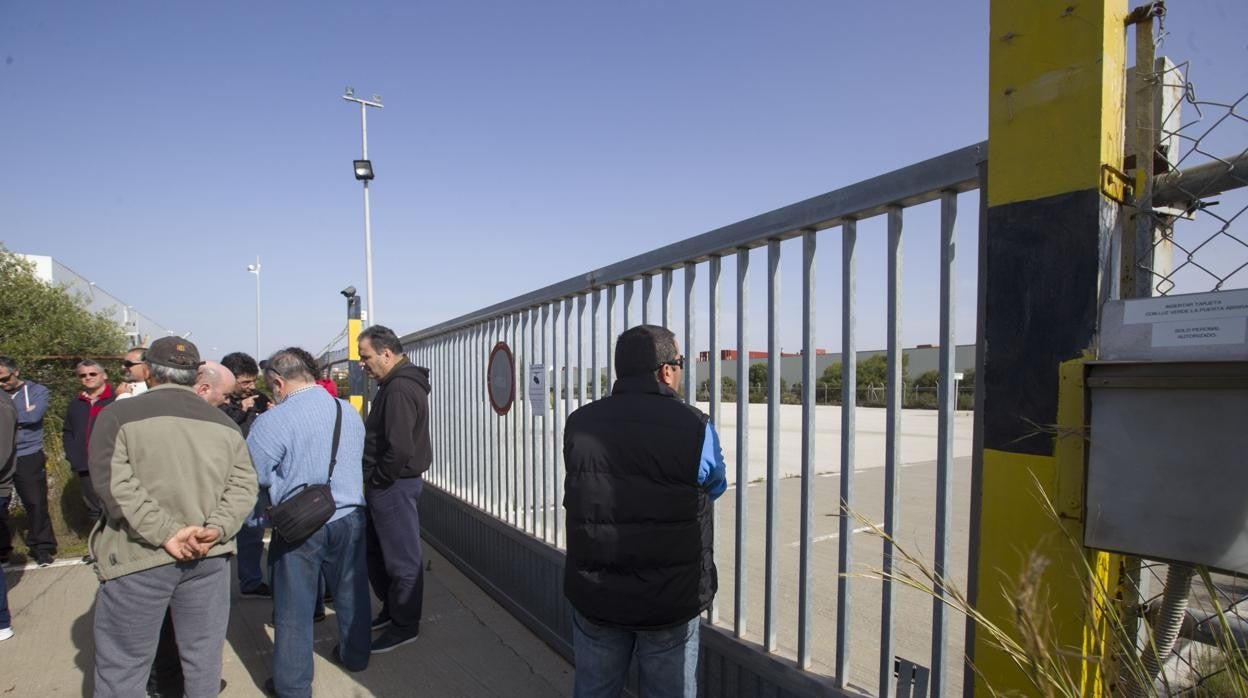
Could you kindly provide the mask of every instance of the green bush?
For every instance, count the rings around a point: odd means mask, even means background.
[[[6,310],[0,314],[0,355],[10,356],[18,363],[21,377],[44,385],[50,390],[49,407],[44,420],[44,448],[48,459],[49,507],[61,554],[80,554],[85,548],[86,518],[76,480],[64,458],[61,441],[63,421],[69,402],[80,389],[73,368],[78,361],[87,357],[99,360],[109,374],[110,382],[115,383],[121,376],[120,354],[127,348],[122,330],[112,317],[88,312],[84,299],[61,287],[47,285],[34,276],[32,264],[0,246],[0,306]],[[21,539],[25,529],[25,514],[18,509],[12,518],[15,540]]]

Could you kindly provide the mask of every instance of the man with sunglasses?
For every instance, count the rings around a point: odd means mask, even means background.
[[[141,347],[133,347],[127,353],[123,361],[123,380],[118,386],[115,392],[115,399],[119,400],[140,395],[148,389],[146,382],[150,375],[150,369],[143,360],[145,349]]]
[[[15,488],[28,517],[27,547],[31,558],[41,566],[50,565],[56,552],[57,544],[49,514],[46,466],[46,457],[43,447],[43,428],[44,418],[49,402],[49,390],[43,385],[22,379],[17,364],[12,358],[0,356],[0,386],[11,400],[18,414],[18,425],[14,482]],[[11,546],[6,510],[0,517],[0,558],[7,559]]]
[[[628,329],[618,337],[615,352],[616,381],[609,396],[581,407],[568,417],[564,437],[567,550],[563,591],[573,607],[574,696],[620,696],[631,659],[635,656],[639,670],[638,695],[696,696],[700,616],[710,605],[718,586],[713,551],[713,502],[726,488],[725,466],[717,434],[704,413],[681,400],[678,394],[684,361],[672,332],[660,326],[642,325]]]
[[[91,484],[87,458],[89,437],[96,417],[102,409],[114,401],[115,395],[108,381],[108,374],[96,360],[87,359],[78,363],[74,369],[83,389],[69,403],[63,426],[63,445],[65,455],[72,469],[79,478],[82,499],[93,522],[99,518],[102,512],[99,500]],[[92,561],[84,558],[87,563]]]

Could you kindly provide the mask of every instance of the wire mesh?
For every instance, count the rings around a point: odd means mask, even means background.
[[[1178,91],[1182,97],[1164,109],[1158,124],[1157,155],[1154,159],[1155,183],[1151,210],[1156,231],[1151,258],[1136,260],[1140,270],[1152,275],[1155,295],[1216,291],[1248,287],[1248,174],[1248,91],[1231,100],[1201,97],[1190,77],[1190,62],[1166,65],[1154,75],[1159,91]]]

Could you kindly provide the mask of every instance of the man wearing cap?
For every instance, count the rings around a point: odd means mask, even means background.
[[[166,609],[171,609],[185,678],[185,695],[195,698],[218,695],[230,600],[228,556],[235,551],[233,539],[256,500],[257,480],[245,442],[235,423],[193,391],[200,359],[196,346],[183,338],[167,337],[155,341],[144,356],[150,370],[149,391],[138,399],[116,402],[98,415],[89,448],[90,473],[105,513],[91,534],[90,549],[101,584],[97,593],[94,623],[95,668],[94,679],[96,697],[142,695]]]

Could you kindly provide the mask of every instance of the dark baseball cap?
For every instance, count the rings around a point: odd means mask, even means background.
[[[145,360],[149,363],[175,369],[195,369],[203,363],[197,348],[191,341],[178,337],[163,337],[154,341],[145,353]]]

